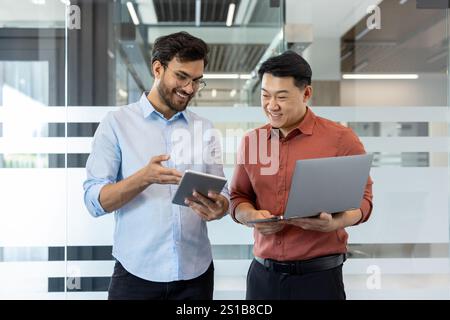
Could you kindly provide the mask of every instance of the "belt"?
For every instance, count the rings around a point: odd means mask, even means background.
[[[298,275],[315,272],[323,271],[335,268],[341,265],[345,262],[346,258],[346,254],[338,254],[334,255],[331,255],[319,257],[307,260],[291,261],[278,261],[271,259],[265,259],[255,256],[255,260],[263,266],[268,270],[279,273],[293,275]]]

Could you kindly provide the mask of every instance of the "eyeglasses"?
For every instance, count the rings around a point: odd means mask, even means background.
[[[164,65],[164,68],[166,68],[170,70],[175,76],[177,81],[178,86],[182,87],[183,88],[187,86],[192,83],[193,89],[198,92],[199,91],[206,87],[206,82],[202,79],[200,79],[194,80],[187,76],[183,75],[183,74],[173,70],[166,65]]]

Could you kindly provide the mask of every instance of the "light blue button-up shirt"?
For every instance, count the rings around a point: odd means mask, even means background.
[[[94,136],[92,150],[86,165],[87,179],[84,183],[84,201],[89,212],[96,217],[106,214],[99,201],[99,192],[104,185],[117,182],[130,176],[147,165],[152,157],[163,154],[170,154],[171,158],[162,164],[183,172],[188,169],[224,176],[221,158],[222,156],[220,142],[211,122],[187,110],[178,113],[168,120],[164,116],[154,109],[144,93],[138,102],[122,107],[117,111],[108,113],[99,126]],[[211,246],[208,237],[206,223],[188,207],[173,205],[171,201],[178,185],[152,184],[135,198],[114,213],[115,223],[113,255],[130,273],[147,280],[161,282],[192,279],[199,276],[206,271],[212,260]],[[222,192],[229,199],[228,190],[226,186]]]

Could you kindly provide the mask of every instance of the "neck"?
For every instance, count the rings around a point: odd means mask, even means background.
[[[156,110],[162,114],[166,119],[170,119],[176,112],[167,106],[161,99],[156,87],[152,87],[152,88],[148,95],[147,94],[147,98],[150,102],[154,108]]]
[[[295,122],[295,123],[288,127],[283,128],[279,128],[281,135],[283,138],[285,137],[296,128],[297,128],[304,119],[307,112],[307,109],[305,109],[305,110],[301,116],[300,115],[300,119]]]

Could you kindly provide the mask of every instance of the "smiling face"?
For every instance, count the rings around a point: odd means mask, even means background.
[[[287,136],[287,134],[299,125],[305,114],[307,109],[307,103],[312,95],[312,87],[308,85],[303,90],[296,86],[295,86],[293,77],[277,77],[265,72],[262,79],[261,90],[261,104],[266,115],[272,127],[280,129],[283,136]]]
[[[158,99],[160,103],[155,103],[160,112],[169,117],[178,112],[184,111],[195,94],[197,89],[196,82],[203,77],[204,61],[200,60],[185,62],[180,62],[178,59],[174,58],[164,67],[159,61],[155,61],[153,65],[153,69],[155,76],[155,82],[154,86],[158,94]]]

